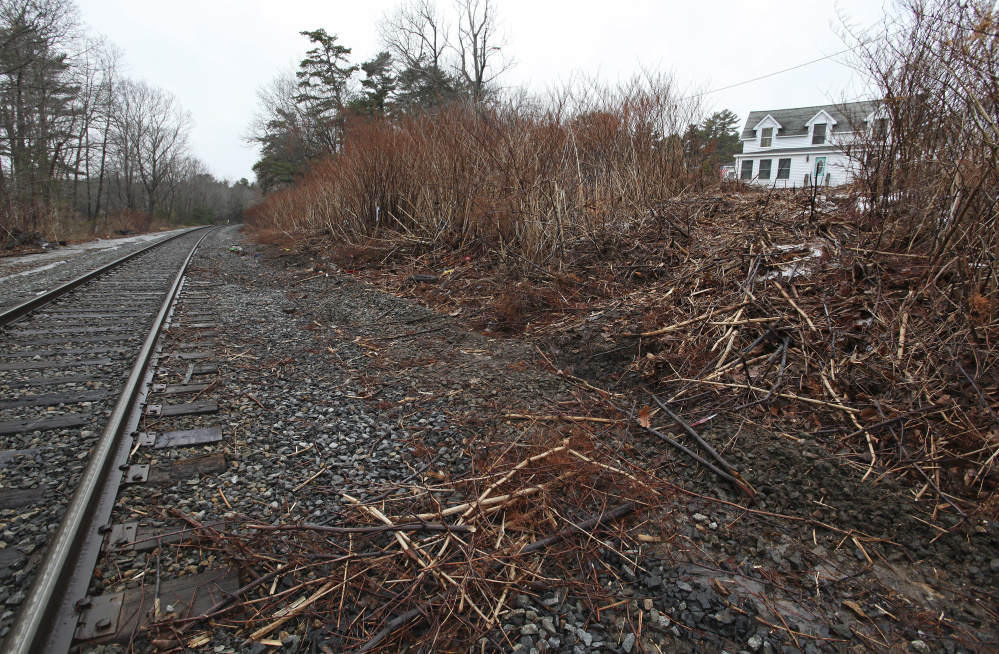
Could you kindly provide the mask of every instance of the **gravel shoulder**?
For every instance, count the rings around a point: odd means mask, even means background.
[[[0,297],[0,309],[13,306],[121,257],[186,230],[181,229],[112,239],[104,239],[53,247],[42,252],[32,254],[0,256],[0,288],[4,289]]]
[[[206,240],[189,279],[215,291],[217,375],[201,399],[218,402],[221,413],[170,424],[171,429],[223,425],[225,471],[155,488],[133,487],[119,505],[117,521],[139,520],[142,528],[163,528],[182,519],[213,525],[263,549],[276,561],[305,551],[318,556],[316,538],[291,531],[279,541],[253,539],[250,526],[351,525],[359,503],[389,494],[389,505],[453,507],[482,496],[490,470],[510,470],[508,480],[523,479],[519,493],[544,478],[543,491],[494,515],[488,526],[522,546],[604,511],[613,503],[634,501],[639,510],[612,528],[566,539],[506,582],[491,627],[473,628],[479,618],[438,616],[388,637],[382,651],[417,651],[630,652],[988,651],[997,647],[999,525],[974,518],[964,520],[939,506],[939,498],[913,501],[913,488],[887,477],[865,479],[866,468],[838,457],[821,442],[762,430],[720,416],[698,428],[702,436],[725,454],[760,493],[754,502],[628,420],[589,419],[589,411],[604,400],[632,408],[638,398],[610,394],[591,383],[551,372],[538,344],[478,334],[443,315],[334,272],[327,262],[304,260],[250,244],[233,227]],[[355,651],[362,643],[358,625],[377,616],[391,586],[359,588],[353,603],[319,604],[252,643],[245,612],[216,621],[205,633],[214,652],[264,652],[276,638],[285,651]],[[162,581],[251,560],[251,554],[168,547],[156,554],[106,561],[93,591],[132,588],[153,569]],[[548,456],[557,469],[511,465]],[[313,577],[276,580],[270,594]],[[192,334],[176,330],[173,345],[196,343]],[[152,648],[149,634],[133,643],[137,651]],[[170,457],[198,457],[204,451],[193,447]],[[140,453],[151,466],[165,462],[154,453]],[[179,370],[156,381],[176,384]]]

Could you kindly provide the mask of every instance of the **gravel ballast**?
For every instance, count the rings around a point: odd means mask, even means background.
[[[992,523],[971,522],[934,541],[941,529],[919,532],[903,498],[905,488],[889,480],[872,485],[810,441],[772,434],[744,434],[721,419],[701,429],[705,439],[724,444],[738,434],[741,454],[730,457],[763,495],[749,511],[734,490],[653,439],[624,436],[621,427],[507,419],[509,415],[550,416],[579,400],[569,379],[544,371],[534,345],[470,332],[442,315],[372,288],[322,262],[299,259],[247,243],[234,227],[209,236],[193,263],[187,293],[212,298],[183,300],[162,351],[212,351],[214,358],[189,362],[218,365],[218,371],[190,381],[213,384],[196,399],[218,403],[219,414],[147,419],[141,430],[155,432],[222,426],[222,442],[167,450],[139,448],[132,461],[157,467],[180,460],[222,454],[225,468],[162,485],[132,485],[121,493],[113,522],[139,521],[140,529],[168,531],[191,522],[249,535],[247,524],[350,526],[351,497],[363,502],[401,485],[446,507],[469,501],[454,486],[476,473],[493,444],[584,438],[595,443],[589,456],[606,466],[654,475],[673,490],[629,522],[644,538],[627,538],[611,529],[561,543],[561,552],[580,552],[575,568],[539,571],[540,578],[511,584],[495,623],[467,646],[477,651],[561,652],[802,652],[879,651],[902,647],[917,651],[967,651],[996,637],[992,616],[999,531]],[[345,625],[372,612],[385,601],[373,595],[372,605],[309,611],[251,643],[238,611],[203,628],[208,652],[243,652],[284,651],[354,651],[362,644]],[[246,584],[252,580],[231,553],[211,548],[165,546],[159,551],[119,554],[102,561],[92,593],[117,592],[233,566]],[[386,651],[436,651],[417,622],[406,635],[385,640]],[[552,532],[547,524],[518,523],[511,510],[509,529],[522,529],[524,544]],[[181,384],[188,364],[170,363],[154,382]],[[550,518],[559,526],[599,512],[601,507],[579,506],[579,514]],[[135,651],[151,651],[151,635],[137,634]],[[195,401],[181,396],[150,399],[164,404]],[[305,542],[288,535],[288,552]],[[293,583],[274,580],[273,594]]]
[[[92,270],[185,230],[161,232],[61,246],[56,245],[41,253],[16,256],[0,256],[0,285],[3,289],[0,299],[0,309],[16,305],[78,277]]]

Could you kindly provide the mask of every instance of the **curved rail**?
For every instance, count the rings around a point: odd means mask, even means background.
[[[201,243],[212,232],[208,232],[199,239],[184,261],[159,311],[121,393],[95,446],[54,538],[48,544],[44,559],[36,571],[34,582],[4,642],[6,654],[31,654],[41,652],[66,652],[70,648],[77,620],[75,605],[77,600],[83,599],[100,548],[90,544],[98,529],[107,519],[100,509],[112,506],[122,474],[115,466],[118,452],[150,361],[165,320],[180,289],[188,265]]]
[[[80,286],[97,277],[123,264],[132,259],[166,243],[190,233],[198,229],[205,229],[205,227],[197,227],[164,239],[107,264],[70,281],[37,297],[28,300],[0,312],[0,327],[4,327],[10,323],[52,302]]]

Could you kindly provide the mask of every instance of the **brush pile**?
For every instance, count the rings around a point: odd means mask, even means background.
[[[598,552],[628,557],[639,543],[661,542],[662,537],[649,535],[650,527],[625,529],[620,519],[641,507],[669,498],[667,486],[638,470],[627,471],[596,461],[589,438],[579,435],[559,440],[547,448],[516,441],[476,448],[471,475],[427,484],[438,472],[425,475],[435,459],[412,475],[410,481],[363,500],[345,495],[339,510],[324,521],[351,526],[267,524],[243,516],[223,525],[203,525],[181,511],[170,512],[200,530],[200,547],[218,552],[254,580],[197,617],[171,615],[148,627],[151,641],[160,648],[198,647],[211,641],[208,623],[236,634],[236,643],[280,646],[304,619],[310,624],[307,639],[324,651],[402,651],[421,641],[437,651],[459,651],[478,641],[500,649],[509,641],[500,628],[508,606],[523,591],[539,594],[554,584],[603,606],[619,600],[618,593],[578,573],[578,560],[596,558]],[[313,625],[309,616],[325,616]]]
[[[554,368],[617,391],[637,391],[640,403],[656,407],[644,392],[651,391],[693,423],[723,413],[796,438],[813,437],[864,469],[868,478],[907,476],[919,486],[918,498],[937,496],[941,503],[962,512],[981,506],[994,519],[999,443],[996,293],[968,282],[977,265],[966,253],[950,251],[950,258],[920,253],[878,251],[879,233],[858,230],[856,199],[848,195],[724,190],[712,195],[686,196],[655,204],[646,215],[597,241],[581,239],[564,245],[564,253],[542,268],[504,250],[407,249],[405,235],[333,247],[331,257],[364,279],[394,293],[409,295],[488,334],[515,334],[548,346]],[[621,407],[608,405],[590,410],[619,419]],[[413,283],[417,273],[433,282]]]

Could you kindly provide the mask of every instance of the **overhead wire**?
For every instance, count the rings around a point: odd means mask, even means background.
[[[765,79],[807,66],[839,56],[847,53],[878,40],[888,38],[890,35],[887,31],[877,37],[873,37],[854,46],[832,54],[787,68],[773,72],[747,80],[726,86],[693,94],[680,99],[684,100],[696,98],[741,86]]]

